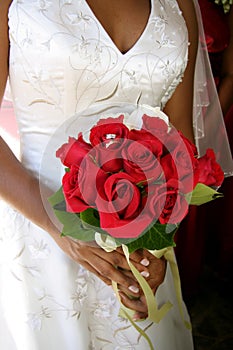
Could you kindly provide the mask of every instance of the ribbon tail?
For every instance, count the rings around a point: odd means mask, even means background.
[[[178,267],[175,258],[174,251],[172,248],[168,248],[164,255],[164,256],[169,263],[171,268],[172,275],[173,277],[175,290],[177,298],[179,311],[183,321],[186,328],[190,330],[192,329],[191,323],[185,319],[183,307],[181,287],[181,285]]]
[[[120,316],[129,320],[129,321],[132,325],[138,332],[141,336],[145,338],[145,339],[148,343],[149,347],[148,350],[155,350],[153,345],[149,337],[143,329],[139,327],[133,319],[133,316],[135,312],[133,310],[129,309],[122,304],[120,298],[118,291],[117,284],[115,281],[112,281],[112,283],[113,289],[116,294],[119,301],[121,305],[121,310],[120,308],[119,316]]]
[[[130,261],[128,248],[126,245],[122,245],[122,248],[132,272],[142,289],[145,296],[148,308],[148,319],[156,323],[159,323],[164,317],[171,308],[172,304],[169,302],[166,303],[159,309],[157,305],[155,296],[148,283],[147,282],[140,273]]]

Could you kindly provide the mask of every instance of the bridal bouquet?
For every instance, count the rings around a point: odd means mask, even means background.
[[[196,148],[184,135],[169,124],[167,116],[159,108],[155,108],[148,113],[141,113],[140,128],[133,128],[134,114],[105,115],[90,129],[86,141],[82,132],[76,138],[72,137],[56,151],[56,155],[66,168],[61,188],[49,199],[57,216],[63,224],[63,230],[62,235],[67,235],[79,240],[88,241],[95,241],[103,248],[110,251],[121,245],[133,273],[138,280],[148,300],[149,318],[158,323],[171,306],[168,304],[158,310],[148,284],[131,263],[129,259],[129,253],[141,248],[150,250],[158,257],[163,255],[169,260],[175,261],[169,254],[169,249],[174,246],[174,235],[181,222],[187,214],[190,204],[201,205],[221,195],[214,189],[221,185],[224,175],[216,161],[214,151],[209,148],[204,156],[198,158]],[[130,317],[125,309],[126,317]]]

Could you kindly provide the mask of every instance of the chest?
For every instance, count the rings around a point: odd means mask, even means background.
[[[122,53],[126,53],[135,44],[142,34],[146,27],[150,17],[151,11],[151,0],[114,0],[110,2],[107,0],[88,0],[87,5],[93,14],[99,22],[114,43]]]

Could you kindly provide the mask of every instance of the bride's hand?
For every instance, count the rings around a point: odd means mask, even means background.
[[[131,309],[136,311],[137,318],[145,318],[148,312],[145,297],[130,269],[121,247],[110,253],[105,251],[95,244],[92,244],[88,242],[76,241],[67,237],[56,235],[54,238],[57,243],[64,252],[73,260],[77,262],[100,278],[104,282],[108,285],[112,285],[112,280],[117,283],[122,303]],[[156,258],[146,250],[139,250],[130,255],[130,260],[141,274],[144,276],[151,287],[154,293],[160,284],[163,282],[166,268],[164,260]]]
[[[147,274],[141,273],[144,277],[150,286],[155,295],[156,291],[160,284],[162,284],[164,280],[166,271],[166,261],[163,257],[159,259],[146,250],[144,250],[140,253],[143,254],[144,259],[145,263],[147,260],[149,263],[147,266]],[[123,290],[119,292],[121,299],[122,303],[127,307],[137,312],[134,315],[134,320],[145,319],[148,315],[148,310],[145,296],[141,290],[140,295],[138,299],[134,299],[130,298],[126,290],[121,289]],[[127,274],[129,272],[124,272]]]
[[[129,267],[123,252],[120,248],[112,252],[107,252],[101,248],[94,242],[86,242],[75,240],[65,236],[55,235],[57,236],[53,236],[56,242],[65,253],[73,260],[77,262],[100,278],[104,282],[108,285],[112,285],[112,281],[113,281],[133,295],[139,296],[139,286],[132,274],[126,275],[124,271],[130,271]],[[134,253],[131,258],[132,261],[136,267],[140,272],[144,271],[147,272],[147,267],[139,263],[144,259],[141,253]]]

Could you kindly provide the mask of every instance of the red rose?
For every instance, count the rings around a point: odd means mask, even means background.
[[[205,44],[206,42],[208,52],[211,52],[211,49],[214,43],[214,38],[211,36],[207,34],[205,36]]]
[[[101,195],[96,200],[96,204],[100,217],[100,227],[105,230],[114,237],[125,238],[135,237],[139,236],[148,225],[152,219],[145,214],[142,214],[142,203],[140,191],[134,183],[134,179],[129,175],[123,172],[109,176],[101,190]]]
[[[80,164],[83,159],[90,150],[91,150],[92,146],[84,141],[83,137],[81,132],[78,136],[78,139],[72,138],[74,137],[69,137],[68,143],[63,144],[57,151],[56,153],[56,157],[60,158],[62,163],[66,166],[70,168],[72,164]]]
[[[124,148],[122,150],[123,161],[124,167],[125,172],[132,176],[136,184],[140,182],[156,180],[161,176],[162,170],[158,159],[162,153],[162,146],[158,148],[158,153],[156,156],[153,152],[154,147],[153,142],[145,140],[146,141],[129,141],[124,144]]]
[[[216,161],[215,152],[211,149],[207,149],[206,154],[200,158],[198,160],[198,169],[197,169],[199,173],[199,182],[204,184],[208,186],[217,186],[215,187],[221,186],[222,183],[224,179],[224,173],[221,168],[219,164]]]
[[[94,207],[99,187],[103,186],[103,184],[106,180],[108,176],[103,170],[98,168],[92,161],[89,157],[85,157],[80,165],[75,164],[71,165],[70,171],[65,174],[62,179],[63,191],[65,199],[68,212],[80,213],[90,207]]]
[[[168,133],[168,125],[165,121],[158,117],[152,117],[145,114],[144,114],[142,118],[143,122],[142,129],[146,130],[151,133],[154,137],[157,137],[162,143],[165,139],[166,140]]]
[[[92,127],[91,131],[90,132],[90,141],[93,146],[95,146],[102,143],[106,143],[108,145],[109,143],[112,144],[112,140],[122,139],[127,138],[129,130],[128,129],[123,123],[123,119],[124,117],[125,116],[121,115],[120,116],[116,118],[112,118],[100,119],[97,124],[96,126]]]
[[[121,153],[121,151],[124,146],[124,144],[125,140],[121,139],[119,141],[119,139],[115,141],[113,141],[113,144],[106,145],[106,143],[102,143],[97,145],[93,149],[92,155],[99,167],[100,167],[106,172],[112,173],[116,173],[122,170],[123,168],[123,161]]]
[[[121,170],[123,165],[121,153],[121,150],[128,135],[129,130],[123,123],[123,114],[117,118],[112,118],[102,119],[91,129],[90,134],[90,140],[91,144],[95,147],[95,156],[97,163],[101,166],[103,170],[110,172],[117,172]]]
[[[169,153],[161,159],[161,164],[163,168],[166,179],[175,178],[182,182],[183,189],[185,193],[191,192],[197,184],[198,180],[198,173],[196,169],[198,164],[197,157],[197,152],[196,148],[185,136],[178,132],[174,129],[170,134],[170,138],[167,139],[166,147]]]
[[[154,218],[158,218],[161,224],[166,224],[168,223],[173,224],[177,224],[181,222],[188,213],[188,204],[183,194],[180,190],[181,186],[182,186],[180,182],[175,179],[169,179],[167,182],[161,185],[157,185],[151,186],[150,191],[149,189],[150,194],[148,198],[148,206]]]
[[[128,139],[136,141],[142,141],[148,144],[154,155],[156,155],[156,157],[161,157],[161,156],[163,153],[163,143],[156,137],[150,132],[146,130],[139,130],[131,129],[128,135]]]
[[[178,175],[176,166],[175,161],[175,160],[170,153],[167,153],[166,155],[161,158],[160,162],[162,169],[162,171],[164,172],[164,176],[168,182],[169,179],[177,179],[178,181]]]
[[[192,143],[189,139],[184,136],[184,134],[179,131],[180,132],[178,132],[186,146],[189,151],[190,155],[192,155],[196,158],[198,154],[196,145]]]

